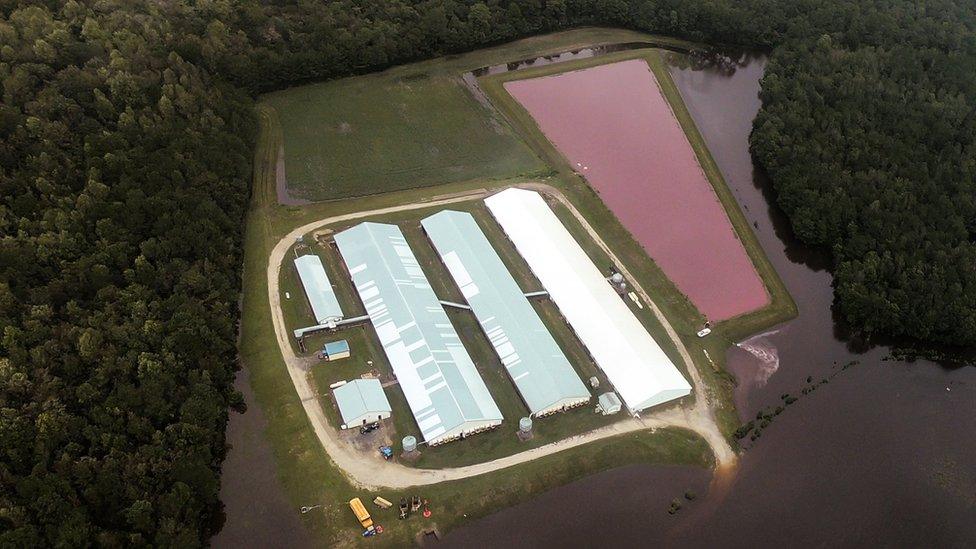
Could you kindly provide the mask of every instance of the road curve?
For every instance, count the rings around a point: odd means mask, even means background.
[[[597,243],[620,268],[637,292],[649,306],[674,342],[687,366],[696,392],[695,406],[668,409],[641,417],[619,421],[604,427],[495,460],[463,467],[439,469],[417,469],[378,459],[364,460],[362,453],[341,439],[338,432],[327,420],[300,359],[293,351],[289,340],[290,334],[281,311],[279,277],[285,255],[297,237],[324,226],[379,215],[446,205],[482,198],[498,190],[483,190],[426,201],[328,217],[296,228],[283,237],[272,250],[267,264],[268,295],[277,342],[289,374],[316,435],[329,457],[354,485],[367,489],[391,488],[398,489],[461,479],[499,470],[598,440],[647,429],[679,427],[694,431],[704,438],[713,451],[718,467],[729,468],[735,465],[737,456],[719,430],[711,406],[712,398],[682,341],[654,302],[570,201],[557,188],[539,183],[518,186],[544,192],[565,205]]]

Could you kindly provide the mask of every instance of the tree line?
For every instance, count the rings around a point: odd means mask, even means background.
[[[257,93],[315,80],[335,78],[573,26],[608,25],[771,52],[751,143],[800,239],[833,251],[837,306],[856,329],[968,346],[976,340],[976,147],[976,19],[973,3],[962,0],[313,0],[174,2],[103,0],[36,1],[0,0],[0,534],[0,546],[202,545],[215,530],[227,408],[242,401],[233,389],[243,221],[248,195],[255,123],[252,98]]]

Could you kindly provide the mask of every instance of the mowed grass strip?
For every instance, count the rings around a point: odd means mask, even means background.
[[[431,67],[406,66],[379,73],[294,88],[266,95],[263,101],[277,112],[283,132],[286,180],[291,196],[311,200],[337,199],[481,178],[494,178],[539,173],[547,168],[531,149],[514,136],[507,124],[490,109],[477,102],[456,73],[442,73]]]

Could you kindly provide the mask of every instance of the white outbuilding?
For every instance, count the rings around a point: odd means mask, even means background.
[[[343,421],[342,429],[354,428],[373,423],[391,417],[391,406],[378,379],[356,379],[334,389],[333,393]]]

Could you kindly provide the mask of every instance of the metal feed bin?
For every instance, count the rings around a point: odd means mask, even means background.
[[[519,421],[519,428],[522,433],[527,433],[531,432],[532,426],[532,419],[529,417],[522,417]]]
[[[417,448],[417,441],[415,437],[408,435],[403,438],[402,441],[403,451],[407,453],[415,451]]]

